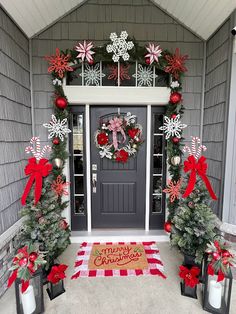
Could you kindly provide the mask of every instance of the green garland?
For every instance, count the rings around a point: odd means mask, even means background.
[[[167,142],[168,170],[172,181],[176,182],[180,179],[182,164],[174,165],[171,161],[172,157],[178,156],[182,158],[182,137],[178,142],[174,142],[172,137],[170,137]],[[129,51],[130,59],[129,57],[129,62],[121,62],[124,63],[128,63],[137,61],[142,64],[145,64],[145,55],[147,51],[145,46],[140,46],[135,39],[128,39],[133,41],[134,45],[133,49]],[[93,56],[94,64],[101,61],[109,63],[114,63],[112,59],[112,54],[106,51],[106,47],[108,43],[107,43],[102,46],[91,49],[96,53]],[[166,72],[165,69],[170,66],[169,59],[176,56],[167,50],[163,50],[161,55],[158,59],[158,62],[153,62],[152,66],[161,71]],[[64,51],[60,51],[60,56],[63,58],[67,57],[68,64],[71,63],[73,68],[80,67],[82,62],[77,58],[78,52],[74,49],[67,49]],[[63,165],[68,155],[66,148],[66,140],[56,145],[52,145],[52,159],[59,158],[63,160]],[[167,106],[166,116],[170,117],[179,114],[180,116],[180,120],[184,112],[184,108],[181,101],[175,104],[174,105],[170,100]],[[171,203],[169,196],[167,199],[167,205],[169,212],[168,221],[172,222],[174,215],[179,203],[178,199]],[[54,113],[57,119],[63,119],[69,117],[69,111],[68,107],[64,109],[59,109],[54,102]],[[169,84],[171,90],[171,94],[176,92],[179,93],[182,91],[182,79],[184,70],[180,70],[174,73],[175,76],[177,72],[179,86],[173,87]],[[54,85],[55,91],[55,98],[60,97],[64,97],[66,100],[66,96],[61,85]],[[63,76],[61,77],[56,70],[50,70],[52,77],[52,79],[57,79],[61,80],[69,71],[65,69],[63,72]],[[58,175],[62,175],[63,168],[59,169],[54,169],[53,172],[55,179]],[[183,64],[187,57],[188,56],[180,56],[176,48],[176,55],[183,58]],[[46,57],[50,64],[52,64],[49,59],[55,60],[56,56]],[[170,74],[171,80],[178,80]]]

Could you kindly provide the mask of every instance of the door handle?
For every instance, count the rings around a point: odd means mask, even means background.
[[[97,179],[97,174],[96,173],[92,173],[92,187],[93,193],[96,193]]]

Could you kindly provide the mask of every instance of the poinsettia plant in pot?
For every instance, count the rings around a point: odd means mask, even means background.
[[[48,276],[47,277],[48,281],[48,285],[47,290],[49,296],[51,300],[55,298],[65,292],[63,279],[66,278],[65,272],[68,267],[67,265],[61,264],[57,264],[53,266],[52,267]]]
[[[42,267],[47,262],[44,260],[44,256],[38,249],[35,245],[29,243],[23,247],[18,249],[17,253],[14,257],[10,269],[11,273],[8,282],[8,288],[15,282],[16,299],[17,313],[33,313],[37,308],[37,313],[41,313],[44,309],[43,296]],[[37,290],[37,296],[35,296],[35,290]]]

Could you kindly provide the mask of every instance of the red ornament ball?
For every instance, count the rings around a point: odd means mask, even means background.
[[[32,252],[31,254],[30,252],[29,258],[30,262],[33,262],[37,259],[38,255],[36,252]]]
[[[68,104],[67,100],[63,97],[60,97],[60,96],[56,98],[55,103],[56,107],[60,109],[64,109],[66,108]]]
[[[57,138],[54,138],[52,142],[53,142],[54,145],[58,145],[60,142],[59,138],[55,137]]]
[[[175,92],[171,94],[170,97],[169,101],[173,104],[176,104],[180,102],[182,98],[182,95],[180,93],[176,92]]]
[[[168,222],[165,222],[164,226],[164,230],[168,233],[170,233],[172,228],[172,225],[170,221],[166,221]]]
[[[20,259],[19,262],[20,267],[23,267],[27,265],[28,261],[27,257],[24,257]]]
[[[89,61],[88,60],[89,65],[93,65],[94,64],[94,60],[93,59]]]
[[[150,58],[146,58],[145,61],[146,64],[149,65],[150,65]]]
[[[227,258],[231,256],[232,255],[228,252],[230,251],[225,251],[223,252],[222,253],[222,257],[226,257]]]
[[[177,114],[172,114],[171,117],[173,119],[175,119],[177,116]]]
[[[174,144],[178,144],[180,140],[181,139],[177,137],[173,137],[172,140],[172,141]]]
[[[212,255],[215,260],[217,260],[221,257],[220,256],[218,252],[213,252]]]
[[[59,222],[59,227],[63,230],[67,229],[69,225],[68,224],[64,219]]]
[[[34,263],[32,262],[31,261],[27,267],[31,273],[34,273],[35,271],[34,267]]]

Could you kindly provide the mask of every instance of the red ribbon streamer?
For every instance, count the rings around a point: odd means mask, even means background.
[[[202,179],[205,184],[208,191],[212,199],[217,200],[217,198],[211,186],[211,184],[209,180],[206,175],[207,168],[206,159],[203,155],[197,161],[193,155],[190,155],[186,161],[184,163],[184,172],[186,173],[190,171],[191,171],[189,181],[186,190],[182,196],[185,198],[193,191],[196,182],[196,178],[198,174]]]
[[[35,181],[34,200],[34,201],[35,206],[38,202],[41,196],[42,189],[43,177],[47,177],[52,169],[52,165],[51,164],[47,164],[48,160],[44,158],[40,159],[38,163],[37,162],[36,158],[29,158],[28,163],[25,168],[25,173],[26,175],[30,175],[30,177],[27,183],[23,194],[21,200],[22,205],[26,205],[26,200]]]

